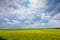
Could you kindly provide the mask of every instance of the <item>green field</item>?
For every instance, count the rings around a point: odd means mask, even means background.
[[[31,30],[33,29],[29,30],[30,29],[26,30],[0,30],[0,40],[60,40],[60,29],[41,29]]]

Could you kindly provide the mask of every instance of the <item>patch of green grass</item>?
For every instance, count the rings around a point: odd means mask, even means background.
[[[58,29],[43,29],[31,30],[33,29],[29,30],[30,29],[26,30],[0,30],[0,40],[60,40],[60,30]]]

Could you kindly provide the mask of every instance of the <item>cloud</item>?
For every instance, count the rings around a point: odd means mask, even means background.
[[[55,27],[60,27],[60,23],[58,22],[60,22],[60,18],[58,17],[60,17],[60,13],[57,13],[57,14],[53,16],[51,20],[49,22],[50,24],[55,25],[57,26]]]
[[[59,7],[60,3],[57,2],[59,1],[52,0],[54,1],[50,0],[51,2],[50,3],[48,2],[49,0],[48,1],[46,0],[0,0],[0,28],[47,28],[45,27],[49,28],[47,27],[51,28],[49,27],[55,27],[53,26],[58,27],[60,26],[59,23],[60,25],[59,21],[60,23],[60,17],[59,19],[60,14],[59,10],[60,6]],[[56,4],[56,5],[55,6],[55,4]]]
[[[55,25],[52,27],[58,27],[59,29],[60,25],[60,22],[59,24],[60,20],[55,20],[53,19],[49,21],[49,24]]]
[[[46,1],[48,0],[29,0],[30,2],[30,6],[32,9],[41,8],[45,8],[46,6]]]
[[[60,20],[59,16],[60,18],[60,13],[57,13],[53,18],[53,19],[58,20]]]

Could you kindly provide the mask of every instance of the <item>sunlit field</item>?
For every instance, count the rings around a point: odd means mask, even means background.
[[[30,29],[26,30],[0,30],[0,40],[60,40],[60,29],[40,29],[32,30],[34,29],[28,30]]]

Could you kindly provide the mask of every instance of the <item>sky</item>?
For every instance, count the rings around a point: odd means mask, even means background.
[[[14,29],[27,28],[59,28],[60,26],[60,0],[0,0],[0,29]]]

